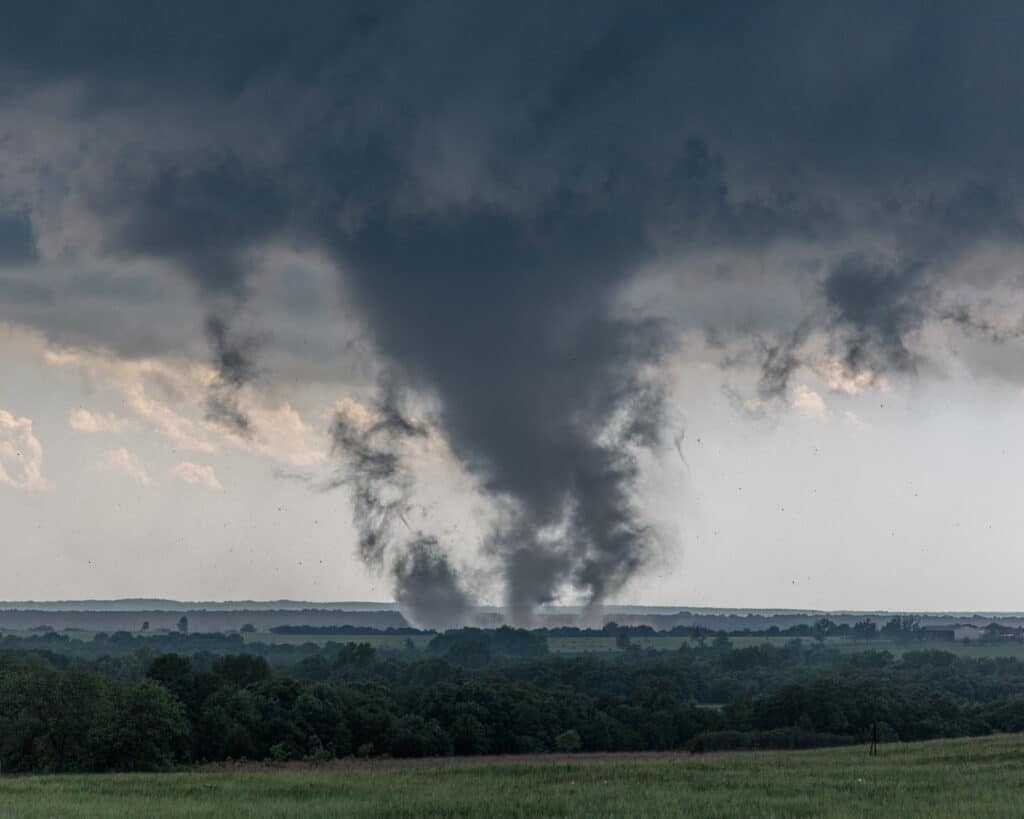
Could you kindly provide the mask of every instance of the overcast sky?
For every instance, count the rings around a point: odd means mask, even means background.
[[[870,609],[1021,610],[1024,448],[1024,236],[1019,183],[1024,166],[1024,7],[1016,3],[365,3],[67,4],[55,1],[11,10],[0,42],[0,599],[110,598],[399,600],[417,623],[455,624],[474,603],[503,604],[518,623],[543,603]]]

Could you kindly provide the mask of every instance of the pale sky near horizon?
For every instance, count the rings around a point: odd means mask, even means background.
[[[1024,525],[1024,509],[1015,501],[1024,440],[1019,419],[1024,403],[1020,389],[958,373],[930,383],[909,382],[855,396],[830,393],[812,378],[798,387],[799,400],[770,421],[737,414],[717,388],[723,376],[717,368],[680,359],[674,376],[702,388],[687,402],[680,385],[673,404],[686,419],[681,459],[670,443],[645,465],[643,496],[652,521],[664,530],[664,548],[647,571],[615,597],[617,602],[654,605],[913,610],[1012,610],[1020,607],[1016,579],[1024,564],[1017,542]],[[332,390],[323,386],[297,391],[269,412],[294,412],[295,437],[305,442],[299,456],[282,439],[243,448],[202,423],[202,408],[185,402],[153,409],[133,396],[147,387],[144,376],[118,373],[136,364],[115,358],[81,358],[9,323],[3,329],[1,408],[30,428],[40,448],[38,486],[0,484],[0,503],[7,531],[18,535],[6,545],[0,599],[67,599],[104,598],[392,600],[390,585],[357,561],[345,490],[319,491],[274,473],[330,470],[326,428]],[[465,512],[455,502],[446,523],[455,533]],[[199,439],[182,447],[178,425]],[[454,468],[443,462],[423,465],[443,475]],[[1000,475],[979,485],[976,474]],[[350,393],[339,383],[335,402]]]
[[[83,27],[80,6],[55,2],[51,26],[24,7],[0,35],[0,600],[106,598],[400,600],[429,623],[456,622],[467,603],[509,604],[519,615],[544,602],[776,608],[999,611],[1023,609],[1024,225],[1021,209],[1024,61],[1013,33],[1024,25],[1024,6],[998,5],[988,16],[959,4],[907,2],[665,6],[603,2],[574,7],[399,3],[249,4],[179,8],[160,20],[144,5],[110,3]]]

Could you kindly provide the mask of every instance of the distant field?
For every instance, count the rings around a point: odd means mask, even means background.
[[[553,653],[607,653],[620,651],[616,646],[615,637],[587,637],[583,638],[565,637],[548,637],[548,650]]]
[[[1017,659],[1024,660],[1024,643],[1013,642],[993,645],[980,645],[960,642],[962,643],[953,643],[925,644],[925,648],[935,648],[955,654],[960,657],[979,658],[1012,657]],[[897,656],[912,650],[920,650],[920,645],[916,649],[912,646],[902,646],[897,648],[889,649]]]
[[[242,635],[245,643],[261,643],[277,645],[289,644],[298,645],[309,643],[323,645],[329,642],[344,643],[367,643],[380,648],[401,649],[405,647],[406,640],[412,640],[416,648],[424,648],[434,635],[361,635],[247,633]],[[92,640],[97,632],[81,630],[70,630],[58,632],[72,639],[88,642]],[[39,636],[40,632],[8,631],[0,630],[0,637],[10,635],[18,637]],[[133,632],[133,636],[138,637],[161,636],[155,632]]]
[[[898,656],[908,651],[937,649],[963,656],[1015,656],[1024,658],[1024,644],[1018,643],[999,645],[974,645],[950,642],[931,642],[901,643],[883,639],[867,640],[855,640],[838,637],[829,637],[823,641],[825,645],[850,653],[872,650],[887,650]],[[654,636],[643,638],[633,638],[632,642],[642,647],[663,650],[677,650],[683,642],[695,647],[696,641],[687,637]],[[734,649],[762,645],[786,646],[795,638],[787,636],[754,636],[728,637]],[[815,643],[814,638],[805,637],[800,639],[806,645]],[[710,645],[714,637],[706,640],[706,645]]]
[[[352,635],[330,634],[285,634],[263,633],[248,633],[243,636],[246,643],[261,643],[279,645],[289,644],[298,645],[309,643],[323,645],[330,642],[343,643],[367,643],[376,648],[397,650],[404,649],[407,640],[411,640],[417,649],[422,649],[429,643],[434,635]]]
[[[510,817],[715,817],[827,817],[835,819],[870,816],[909,819],[948,819],[952,817],[1020,817],[1024,802],[1024,735],[885,746],[872,758],[864,747],[797,752],[758,753],[708,756],[602,757],[597,759],[533,758],[521,761],[487,761],[341,764],[323,769],[31,777],[0,778],[0,818],[39,819],[67,815],[89,819],[101,817],[218,817],[353,817],[364,818],[431,817],[495,819]]]
[[[89,642],[100,632],[94,630],[76,629],[60,629],[56,633],[74,640]],[[47,632],[31,631],[8,630],[0,629],[0,637],[8,636],[23,637],[36,636],[34,637],[44,636]],[[150,632],[131,632],[134,637],[149,637],[166,635],[166,632],[148,631]]]
[[[888,651],[897,657],[909,651],[940,650],[964,657],[978,658],[985,657],[1012,657],[1024,660],[1024,643],[1010,642],[1003,644],[976,644],[961,642],[923,642],[901,643],[881,639],[861,641],[835,637],[826,639],[823,644],[837,648],[846,654],[871,650]],[[620,651],[613,637],[552,637],[547,640],[551,653],[577,654],[596,653],[615,653]],[[631,642],[641,648],[668,651],[678,650],[681,644],[698,645],[692,638],[680,636],[633,637]],[[792,641],[792,637],[765,636],[729,637],[730,642],[735,649],[759,645],[768,645],[784,646]],[[806,645],[816,641],[806,637],[801,640]],[[710,645],[714,637],[707,639],[706,645]]]
[[[978,644],[963,642],[922,642],[900,643],[882,639],[864,640],[830,637],[823,642],[845,653],[859,652],[869,650],[885,650],[899,656],[909,651],[938,650],[949,652],[961,657],[977,658],[988,657],[1011,657],[1024,660],[1024,643]],[[343,643],[367,643],[379,649],[402,650],[409,639],[417,649],[424,649],[433,635],[352,635],[330,634],[281,634],[256,632],[242,635],[246,643],[262,643],[276,645],[300,645],[308,643],[323,645],[330,642]],[[620,652],[614,637],[594,636],[590,637],[548,637],[548,651],[558,654],[612,654]],[[698,643],[690,637],[657,635],[645,637],[632,637],[632,643],[640,648],[674,652],[684,643],[695,647]],[[734,649],[766,644],[784,646],[795,638],[787,636],[754,636],[729,637]],[[91,641],[97,632],[84,630],[69,630],[58,632],[76,640]],[[23,637],[40,633],[32,632],[0,630],[0,637],[8,635]],[[135,637],[157,636],[157,632],[134,632]],[[803,637],[804,644],[814,643],[813,638]],[[713,636],[706,641],[707,646],[714,640]]]
[[[548,637],[548,649],[553,653],[613,653],[622,650],[617,647],[615,637]],[[684,644],[696,646],[696,641],[684,636],[666,636],[632,637],[631,642],[642,649],[653,649],[661,651],[676,651]],[[772,642],[783,645],[793,638],[753,637],[729,638],[735,648]],[[710,639],[706,642],[710,645]]]

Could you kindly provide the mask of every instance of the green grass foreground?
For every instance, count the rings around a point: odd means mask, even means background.
[[[871,758],[864,747],[810,751],[646,758],[617,757],[594,760],[427,762],[411,767],[385,762],[296,770],[20,777],[0,777],[0,817],[284,817],[588,817],[931,817],[1018,817],[1024,814],[1024,734],[883,746],[879,755]]]

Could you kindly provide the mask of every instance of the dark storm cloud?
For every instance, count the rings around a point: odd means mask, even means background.
[[[362,115],[347,131],[358,140],[398,119],[441,118],[469,105],[468,114],[498,118],[500,109],[510,110],[504,123],[527,131],[514,134],[559,143],[571,133],[584,151],[609,142],[661,146],[692,130],[764,158],[757,175],[812,177],[822,172],[858,176],[869,186],[894,169],[896,184],[935,170],[1008,169],[1024,131],[1024,116],[1011,105],[1024,65],[1017,41],[1024,9],[1010,2],[983,3],[968,10],[960,2],[775,2],[751,7],[717,3],[611,2],[491,4],[483,12],[476,3],[387,3],[309,2],[283,10],[278,3],[257,1],[160,8],[124,1],[91,6],[53,0],[38,6],[10,9],[0,36],[0,52],[13,70],[8,94],[37,82],[72,78],[86,85],[85,112],[169,99],[238,102],[246,98],[301,101],[305,111],[265,110],[264,125],[280,130],[336,125],[338,116]],[[629,122],[640,126],[634,134],[601,129]],[[322,117],[318,120],[288,123],[290,112]],[[490,134],[490,123],[479,122],[478,134]],[[392,131],[394,145],[410,135]],[[202,128],[205,123],[183,122],[184,128]]]
[[[104,302],[123,302],[133,306],[150,303],[160,298],[163,292],[156,281],[149,277],[114,275],[106,271],[74,272],[67,285],[67,293],[71,298]]]
[[[37,257],[36,238],[29,214],[25,212],[6,212],[0,211],[0,265],[6,265],[30,262]]]
[[[244,167],[235,156],[193,156],[188,167],[181,161],[140,162],[131,155],[114,168],[105,188],[89,191],[92,206],[113,228],[105,239],[108,250],[114,254],[168,260],[195,285],[207,309],[206,331],[218,376],[206,400],[208,417],[245,438],[252,434],[251,422],[240,406],[237,392],[256,375],[253,355],[258,345],[254,338],[241,336],[229,327],[227,316],[236,311],[247,295],[250,262],[245,255],[254,245],[271,241],[281,230],[288,212],[276,188],[264,173]]]
[[[1015,316],[1009,323],[998,323],[968,306],[961,304],[955,304],[939,312],[939,319],[955,324],[967,337],[978,338],[999,345],[1011,340],[1024,336],[1024,315]],[[988,309],[993,313],[996,305],[986,304],[982,306]]]
[[[244,167],[236,156],[188,156],[189,166],[182,160],[159,160],[155,163],[126,159],[117,167],[102,189],[93,191],[91,205],[113,229],[106,239],[108,249],[115,253],[170,260],[177,265],[205,297],[237,301],[244,298],[248,273],[244,252],[254,245],[272,240],[281,229],[287,215],[287,207],[264,171]]]
[[[986,305],[947,304],[947,288],[971,281],[958,281],[957,267],[972,250],[1020,245],[1024,240],[1024,226],[1018,218],[1016,200],[997,184],[969,180],[946,195],[930,194],[927,198],[889,211],[895,258],[865,251],[846,254],[830,268],[821,286],[827,309],[825,319],[833,347],[849,372],[913,372],[920,363],[920,355],[912,349],[912,339],[929,320],[946,320],[970,332],[984,331],[991,339],[1013,331],[996,329],[979,309]]]
[[[850,372],[913,371],[916,357],[907,345],[907,337],[922,325],[931,296],[922,275],[923,267],[912,263],[902,266],[893,266],[861,256],[851,256],[842,260],[829,274],[824,284],[824,295],[833,312],[833,336],[844,364]]]
[[[1024,62],[1018,42],[1024,6],[998,3],[969,13],[962,3],[519,3],[304,3],[290,8],[267,2],[163,6],[113,2],[96,8],[52,0],[41,10],[15,9],[0,31],[0,52],[10,69],[9,99],[53,83],[73,83],[82,120],[110,116],[110,140],[124,139],[107,173],[90,176],[80,202],[102,225],[109,254],[167,261],[194,283],[210,317],[208,331],[220,377],[210,401],[212,414],[244,431],[236,393],[252,376],[251,352],[227,323],[250,291],[252,253],[274,242],[315,249],[331,257],[382,361],[400,387],[436,400],[440,429],[499,513],[485,550],[503,565],[508,609],[520,621],[569,586],[594,606],[621,588],[649,556],[655,538],[635,507],[639,452],[659,445],[666,413],[658,366],[673,345],[672,324],[622,310],[621,291],[645,265],[701,253],[763,253],[784,242],[818,247],[822,260],[803,319],[793,327],[750,327],[762,401],[784,396],[812,334],[823,334],[849,369],[914,370],[913,337],[930,318],[951,315],[942,295],[959,259],[982,242],[1021,243],[1016,193],[991,181],[1023,170],[1024,109],[1017,105]],[[339,415],[333,437],[353,499],[363,559],[379,564],[392,546],[400,600],[460,612],[465,596],[441,543],[402,521],[412,489],[400,449],[422,433],[385,395],[368,430]],[[117,122],[143,120],[150,111],[176,123],[182,134],[154,134],[151,147],[119,132]],[[715,277],[680,288],[716,286]]]
[[[769,340],[762,337],[755,337],[760,375],[757,386],[758,395],[764,400],[784,396],[787,392],[790,379],[794,373],[801,365],[800,349],[806,340],[811,328],[808,322],[790,332],[780,334],[776,338]]]
[[[0,300],[11,305],[25,306],[34,305],[48,305],[53,303],[55,296],[53,289],[47,284],[19,276],[9,278],[0,275]]]
[[[729,342],[739,336],[752,348],[744,354],[723,354],[722,363],[727,367],[755,365],[759,373],[755,399],[728,385],[724,393],[731,403],[745,414],[763,417],[770,408],[762,402],[786,398],[793,374],[809,363],[807,343],[814,332],[825,334],[830,351],[848,374],[864,373],[874,379],[886,373],[914,374],[925,359],[916,347],[917,337],[928,321],[946,322],[967,334],[1001,342],[1021,335],[1024,316],[1010,323],[993,321],[993,282],[963,274],[961,267],[973,252],[1024,245],[1024,227],[1017,213],[1017,202],[1003,186],[970,179],[948,191],[872,203],[864,221],[872,227],[864,249],[839,253],[828,263],[812,297],[814,308],[796,327],[768,332],[746,328],[727,332],[711,327],[706,335],[709,345],[722,351],[730,350]],[[951,292],[959,286],[986,294],[975,302],[951,301]],[[1006,287],[1006,281],[996,281],[995,288]]]
[[[207,417],[243,437],[252,435],[251,420],[239,406],[237,391],[256,377],[258,371],[255,361],[255,355],[261,343],[260,339],[232,331],[224,319],[218,316],[208,316],[205,327],[207,336],[214,354],[214,363],[216,367],[216,378],[207,397]]]

